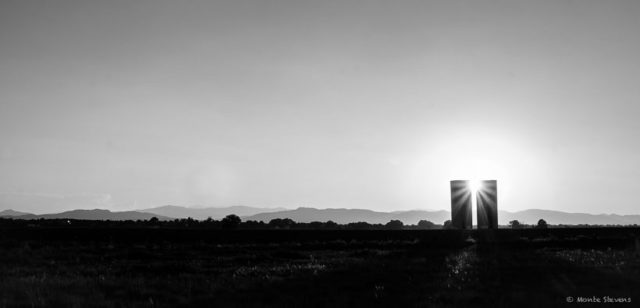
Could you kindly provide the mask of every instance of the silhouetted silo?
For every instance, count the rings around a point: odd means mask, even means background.
[[[453,227],[459,229],[472,229],[472,194],[469,185],[469,181],[459,180],[450,181],[451,189],[451,213],[452,217],[451,222]]]
[[[477,225],[480,230],[480,228],[497,229],[498,227],[497,194],[497,180],[486,180],[481,182],[481,184],[476,194],[477,210]]]

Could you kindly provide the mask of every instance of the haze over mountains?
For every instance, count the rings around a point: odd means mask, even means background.
[[[140,212],[156,214],[166,216],[168,217],[183,218],[191,217],[195,219],[203,220],[210,217],[213,219],[220,219],[228,215],[233,214],[240,216],[248,216],[257,214],[281,211],[286,210],[285,208],[263,208],[244,206],[235,206],[219,208],[210,207],[206,208],[192,208],[168,205],[153,208],[138,210]]]
[[[75,210],[58,213],[36,215],[34,214],[17,212],[10,209],[0,212],[0,217],[19,219],[67,219],[90,220],[147,220],[155,217],[161,220],[165,220],[174,219],[165,216],[154,214],[135,211],[130,211],[112,212],[108,210],[101,209],[85,210]]]
[[[597,214],[597,215],[585,213],[570,213],[558,211],[534,209],[530,209],[528,210],[513,212],[499,211],[499,224],[506,225],[509,221],[516,220],[528,224],[536,224],[539,219],[543,219],[550,224],[561,224],[576,225],[580,224],[621,225],[627,225],[640,224],[640,215]]]
[[[7,210],[0,211],[0,217],[15,217],[27,215],[34,215],[29,213],[16,211],[11,209],[7,209]]]
[[[352,222],[363,221],[370,223],[385,223],[391,220],[399,220],[406,224],[415,224],[420,220],[427,220],[441,225],[445,220],[451,219],[450,212],[445,210],[435,211],[416,210],[410,211],[384,212],[377,212],[369,210],[355,209],[328,209],[298,208],[298,209],[279,212],[265,213],[244,217],[243,220],[254,220],[267,222],[275,218],[289,218],[299,222],[324,221],[331,220],[340,224]],[[640,224],[640,215],[593,214],[579,213],[568,213],[557,211],[532,209],[516,212],[498,211],[499,225],[507,225],[509,221],[516,220],[526,224],[536,224],[539,219],[543,219],[550,224],[568,224],[572,225],[585,224],[617,225]]]
[[[20,219],[62,219],[107,220],[147,220],[155,216],[161,220],[169,220],[179,218],[192,218],[202,220],[210,217],[218,220],[229,214],[235,214],[241,217],[243,221],[252,220],[268,222],[272,219],[279,218],[289,218],[297,222],[307,222],[318,221],[325,222],[330,220],[342,224],[353,222],[366,222],[374,224],[383,224],[393,220],[399,220],[406,224],[415,224],[421,220],[427,220],[439,224],[450,219],[450,212],[445,210],[433,211],[419,210],[405,211],[383,212],[361,209],[318,209],[306,207],[302,207],[292,210],[284,210],[280,208],[263,208],[243,206],[236,206],[221,208],[189,208],[177,206],[163,206],[144,210],[115,212],[100,209],[90,210],[76,210],[57,213],[38,215],[11,210],[0,211],[0,217]],[[640,224],[640,215],[631,215],[570,213],[548,210],[532,209],[516,212],[499,211],[499,225],[507,225],[510,220],[516,220],[526,224],[536,224],[539,219],[543,219],[550,224],[559,224],[576,225],[580,224],[605,225],[625,225]]]
[[[337,223],[342,224],[353,222],[366,222],[374,224],[384,224],[392,220],[399,220],[406,224],[415,224],[420,220],[428,220],[440,224],[450,218],[450,212],[442,210],[438,211],[425,211],[421,210],[386,212],[379,212],[363,209],[319,209],[304,207],[297,208],[299,209],[268,213],[262,213],[255,215],[242,217],[243,220],[254,220],[267,222],[275,218],[289,218],[297,222],[327,221],[331,220]]]

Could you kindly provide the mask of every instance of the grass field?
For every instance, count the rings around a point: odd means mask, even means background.
[[[538,231],[499,230],[492,234],[443,230],[409,231],[339,231],[249,230],[225,231],[149,229],[36,229],[15,228],[0,230],[0,306],[49,307],[53,306],[84,307],[88,306],[119,307],[230,306],[351,307],[355,306],[416,307],[528,306],[532,307],[574,305],[581,298],[631,300],[631,303],[618,303],[623,307],[637,306],[640,301],[640,260],[635,241],[639,233],[637,229]]]

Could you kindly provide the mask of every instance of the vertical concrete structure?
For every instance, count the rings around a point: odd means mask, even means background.
[[[459,180],[450,181],[451,191],[451,213],[452,217],[451,222],[453,227],[457,229],[472,229],[472,193],[469,185],[469,181]]]
[[[480,229],[497,229],[498,227],[497,195],[497,180],[486,180],[481,182],[481,184],[476,194],[477,212],[477,227]]]

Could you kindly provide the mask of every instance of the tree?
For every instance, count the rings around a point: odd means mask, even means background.
[[[548,228],[548,224],[547,223],[544,219],[540,219],[537,224],[537,228],[544,229]]]
[[[338,224],[335,222],[330,220],[324,223],[325,227],[325,228],[330,229],[336,229],[338,228]]]
[[[295,225],[296,223],[292,219],[286,218],[282,219],[280,218],[276,218],[269,221],[268,225],[271,227],[278,229],[288,229]]]
[[[453,229],[453,226],[451,220],[447,220],[445,221],[444,221],[443,225],[443,229]]]
[[[510,227],[513,229],[518,229],[522,227],[521,223],[517,220],[513,220],[509,222]]]
[[[402,229],[404,225],[402,221],[398,220],[392,220],[385,224],[386,229],[398,230]]]
[[[351,222],[353,223],[348,223],[346,227],[347,229],[366,230],[371,229],[372,225],[366,222]]]
[[[420,220],[417,225],[419,229],[432,229],[436,226],[435,225],[434,223],[427,220]]]
[[[315,230],[322,229],[324,227],[324,223],[322,222],[317,221],[313,221],[308,224],[309,229],[313,229]]]
[[[222,224],[222,228],[225,229],[236,229],[239,225],[241,222],[241,218],[234,214],[230,214],[223,218],[221,222]]]

